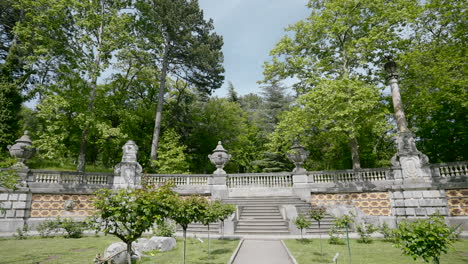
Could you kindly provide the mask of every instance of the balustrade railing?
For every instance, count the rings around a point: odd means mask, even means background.
[[[292,176],[290,173],[256,173],[252,174],[228,174],[227,179],[227,186],[230,188],[261,187],[292,187],[293,183]]]
[[[30,182],[40,183],[61,184],[77,184],[100,185],[105,185],[112,184],[113,174],[111,173],[96,173],[88,172],[84,173],[63,171],[54,171],[36,170],[32,170],[32,178]]]
[[[468,176],[468,161],[465,161],[461,162],[454,162],[446,163],[432,164],[430,165],[432,173],[433,176],[445,178],[457,177],[464,176]]]
[[[390,168],[378,168],[374,169],[368,169],[348,170],[326,171],[311,171],[307,172],[307,173],[311,179],[311,182],[318,183],[348,182],[363,181],[380,181],[389,179],[390,173]]]
[[[210,179],[214,175],[198,174],[200,175],[194,174],[147,174],[142,176],[142,180],[147,184],[153,185],[157,185],[162,184],[169,181],[177,186],[190,185],[207,185],[209,177]]]

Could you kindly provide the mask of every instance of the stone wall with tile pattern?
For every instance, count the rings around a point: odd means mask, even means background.
[[[468,189],[455,189],[451,190],[446,190],[446,194],[448,202],[448,205],[450,216],[468,216]]]
[[[391,204],[394,209],[395,216],[402,217],[425,217],[438,212],[440,214],[446,216],[448,215],[446,195],[445,194],[445,190],[404,190],[402,191],[395,191],[390,193]]]
[[[94,195],[60,194],[32,194],[31,211],[31,218],[59,217],[84,217],[92,215],[95,210],[93,203]],[[71,210],[66,210],[65,205],[66,201],[73,201],[73,206]]]
[[[322,206],[345,205],[353,205],[360,209],[364,214],[374,216],[390,216],[392,212],[390,204],[389,195],[387,192],[371,192],[369,193],[352,193],[330,194],[312,194],[311,201],[312,206]]]

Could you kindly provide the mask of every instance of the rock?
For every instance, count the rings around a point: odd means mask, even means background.
[[[112,263],[117,264],[127,264],[127,255],[126,249],[127,247],[125,243],[121,242],[117,242],[112,244],[105,250],[104,255],[104,259],[105,259],[111,256],[115,255],[112,259]],[[141,255],[139,255],[139,252],[133,252],[137,255],[131,255],[132,263],[133,263],[140,259]],[[118,254],[117,255],[118,252],[122,252]]]
[[[108,246],[104,252],[104,258],[106,259],[111,256],[115,255],[112,259],[114,264],[127,264],[127,259],[126,244],[122,242],[118,242],[111,244],[109,247]],[[118,254],[116,253],[123,251],[122,253]]]
[[[176,242],[175,238],[171,237],[160,237],[154,236],[150,238],[148,244],[152,246],[150,247],[157,247],[154,249],[158,249],[161,253],[162,252],[168,251],[172,249],[176,246]]]

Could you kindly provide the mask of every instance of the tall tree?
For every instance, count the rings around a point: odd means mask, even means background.
[[[466,30],[468,26],[467,9],[466,1],[454,0],[447,1],[431,0],[422,2],[422,11],[419,17],[410,25],[409,38],[411,42],[408,50],[399,55],[399,60],[401,75],[401,86],[403,101],[409,124],[418,138],[417,144],[419,149],[428,156],[431,162],[444,162],[468,160],[468,69],[466,57],[468,53],[468,35]]]
[[[311,10],[311,15],[307,18],[286,29],[295,35],[283,37],[270,53],[273,57],[271,62],[265,63],[264,68],[265,82],[274,82],[288,78],[296,78],[298,81],[294,86],[298,95],[306,93],[327,79],[338,80],[359,79],[365,81],[372,81],[376,76],[375,67],[382,60],[384,55],[398,50],[401,46],[401,40],[398,35],[400,31],[404,29],[403,24],[417,6],[414,0],[405,0],[389,2],[384,0],[364,0],[360,1],[350,0],[323,0],[321,1],[309,1],[308,6]],[[349,142],[353,159],[353,168],[360,167],[358,146],[356,137],[350,137]],[[352,89],[345,89],[342,91],[352,91]],[[351,113],[353,105],[349,104]],[[326,100],[327,94],[322,98]],[[346,96],[352,97],[352,93]]]
[[[197,0],[141,0],[136,3],[140,25],[139,30],[143,39],[142,48],[147,51],[154,62],[160,68],[158,102],[150,156],[151,160],[156,160],[160,135],[164,100],[167,88],[167,76],[176,76],[195,86],[200,92],[209,94],[212,90],[220,87],[224,78],[222,74],[224,70],[221,64],[223,60],[221,49],[223,43],[222,38],[213,32],[213,24],[211,20],[204,20],[203,13],[198,4]]]
[[[72,90],[82,90],[81,95],[86,97],[85,108],[80,114],[81,127],[82,131],[81,136],[77,170],[84,171],[86,162],[86,150],[90,128],[94,121],[96,93],[99,79],[104,71],[109,68],[114,52],[118,50],[128,38],[126,26],[131,14],[122,11],[127,5],[126,1],[103,0],[95,1],[41,0],[37,1],[27,0],[20,0],[17,5],[23,11],[26,18],[17,25],[16,30],[25,46],[33,49],[33,55],[28,57],[31,67],[37,69],[39,75],[43,78],[48,78],[53,83],[58,84],[55,88],[66,85]],[[61,90],[49,91],[49,93],[59,93]]]

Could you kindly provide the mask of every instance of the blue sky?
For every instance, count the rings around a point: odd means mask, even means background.
[[[263,79],[263,70],[262,66],[264,62],[269,60],[269,52],[285,33],[284,28],[294,23],[307,17],[310,12],[306,6],[308,0],[199,0],[199,5],[204,11],[205,19],[212,18],[214,22],[215,31],[224,38],[223,54],[224,52],[225,82],[222,87],[215,92],[214,95],[223,96],[227,95],[227,80],[232,82],[238,94],[258,93],[260,91],[259,86],[256,82]]]

